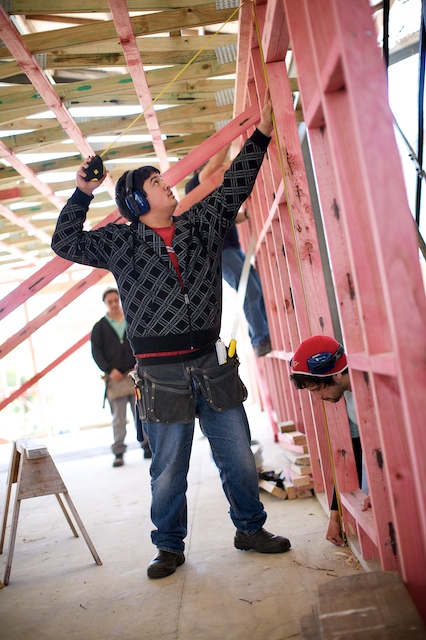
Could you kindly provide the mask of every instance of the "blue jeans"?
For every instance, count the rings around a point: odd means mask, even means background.
[[[219,470],[223,489],[230,506],[230,516],[237,529],[246,532],[255,531],[262,527],[266,519],[266,513],[259,499],[258,477],[254,459],[250,446],[250,431],[245,411],[242,404],[222,412],[217,412],[209,406],[201,392],[197,382],[192,378],[194,398],[202,432],[208,438],[215,463]],[[154,545],[161,550],[179,552],[183,551],[185,546],[183,541],[187,534],[187,503],[186,499],[187,479],[194,432],[194,424],[144,422],[144,426],[152,453],[152,461],[150,470],[152,495],[151,518],[156,529],[152,531],[151,537]],[[194,361],[165,366],[176,367],[189,378],[188,369]],[[155,367],[157,376],[161,366]]]
[[[261,282],[258,274],[252,265],[250,269],[244,306],[244,311],[248,326],[250,339],[253,347],[258,345],[269,336],[269,331],[262,289]],[[222,251],[222,274],[225,281],[235,290],[237,290],[242,272],[245,256],[241,250],[233,247],[228,247]]]

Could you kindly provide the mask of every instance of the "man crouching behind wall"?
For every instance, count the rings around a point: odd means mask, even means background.
[[[299,345],[290,363],[291,373],[290,378],[297,390],[307,389],[315,399],[335,403],[344,397],[348,418],[348,426],[350,430],[359,483],[365,493],[369,492],[363,468],[362,450],[355,407],[349,374],[346,356],[343,345],[339,344],[333,337],[319,335],[308,338]],[[330,508],[329,524],[325,538],[337,546],[344,546],[345,543],[341,535],[342,529],[338,507],[336,489],[334,489]],[[370,497],[364,499],[363,511],[371,506]]]

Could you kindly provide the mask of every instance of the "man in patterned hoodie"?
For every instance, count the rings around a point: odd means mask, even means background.
[[[169,186],[154,167],[144,167],[125,173],[116,184],[116,199],[119,211],[131,224],[109,224],[97,230],[83,231],[83,226],[94,189],[103,181],[87,182],[85,177],[90,158],[82,164],[77,174],[77,188],[60,214],[52,242],[54,252],[67,260],[110,270],[116,279],[125,316],[127,332],[138,366],[137,385],[138,411],[152,451],[151,478],[152,499],[151,516],[154,527],[151,538],[158,551],[147,571],[149,578],[162,578],[171,574],[184,562],[184,539],[187,534],[187,477],[196,416],[211,446],[213,458],[219,469],[224,492],[230,505],[230,516],[236,528],[234,544],[237,549],[269,553],[283,553],[291,547],[287,538],[273,535],[262,528],[267,516],[259,497],[257,472],[251,448],[249,427],[242,403],[246,397],[246,390],[238,375],[238,358],[218,357],[219,349],[215,348],[219,336],[222,306],[221,260],[223,239],[233,223],[241,205],[250,195],[268,145],[272,128],[272,108],[267,94],[258,127],[225,173],[222,185],[204,199],[179,216],[173,217],[177,202]]]

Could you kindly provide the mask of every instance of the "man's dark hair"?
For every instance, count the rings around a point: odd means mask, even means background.
[[[135,216],[130,211],[126,203],[126,178],[129,172],[127,170],[119,179],[116,184],[115,193],[115,201],[122,216],[131,222],[135,221]],[[145,196],[147,195],[143,188],[144,182],[154,173],[159,174],[160,172],[157,168],[147,165],[134,170],[133,177],[133,190],[137,190]]]
[[[328,376],[316,376],[300,374],[294,373],[289,376],[295,387],[295,388],[299,390],[307,388],[307,385],[321,385],[325,387],[329,386],[333,386],[335,383],[333,377],[335,374]],[[340,373],[344,374],[348,372],[348,367]]]
[[[112,288],[107,288],[103,293],[102,297],[102,301],[104,302],[107,295],[111,293],[115,293],[118,294],[118,290],[116,288],[110,287]]]

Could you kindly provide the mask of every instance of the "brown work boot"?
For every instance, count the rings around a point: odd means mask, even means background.
[[[291,545],[290,541],[286,538],[281,536],[275,536],[262,528],[252,533],[244,533],[238,530],[236,532],[234,540],[234,545],[237,549],[244,550],[254,550],[260,553],[266,553],[271,554],[287,552],[290,549]]]
[[[148,577],[152,579],[164,578],[172,574],[176,571],[177,567],[182,565],[186,560],[183,552],[174,553],[169,551],[159,550],[155,557],[148,566],[147,573]]]
[[[112,466],[115,467],[120,467],[124,465],[123,454],[119,454],[115,456],[115,459]]]

